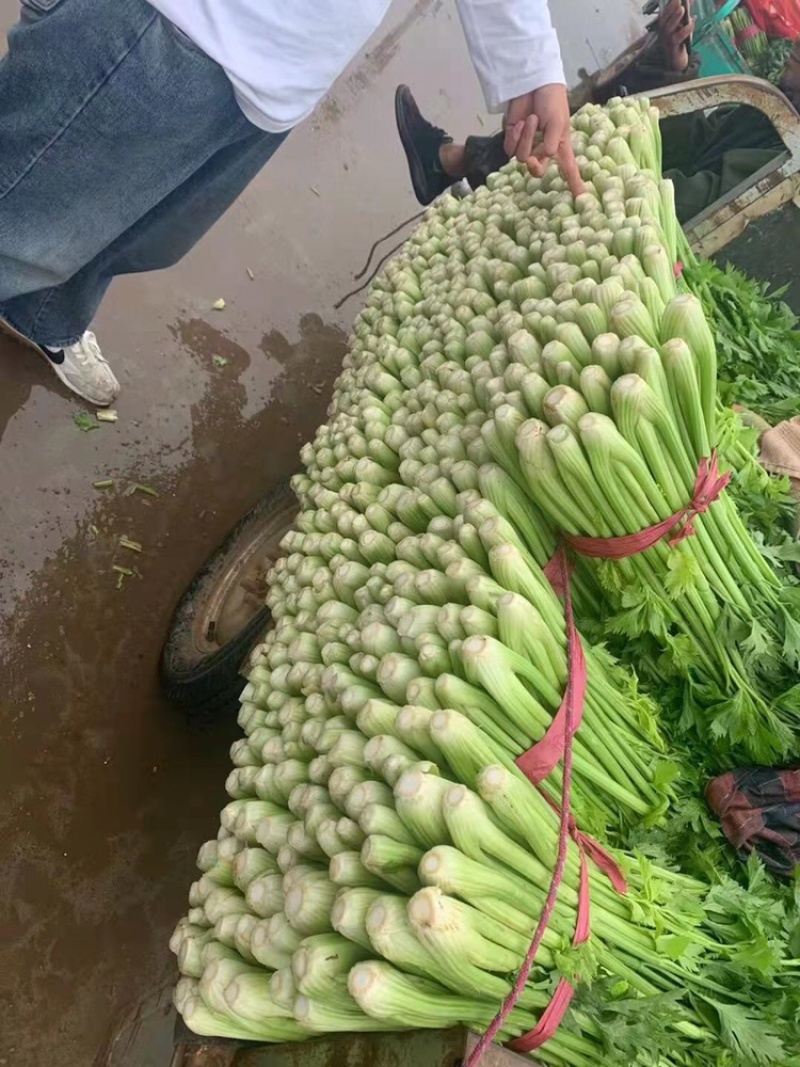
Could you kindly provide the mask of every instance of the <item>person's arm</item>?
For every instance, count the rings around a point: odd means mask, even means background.
[[[552,24],[546,0],[456,0],[470,54],[482,87],[488,110],[494,113],[506,111],[511,101],[549,84],[566,86],[558,38]]]
[[[570,141],[569,110],[565,78],[558,39],[552,24],[546,0],[456,0],[469,49],[489,110],[505,112],[506,151],[528,166],[532,174],[539,175],[551,158],[555,157],[574,192],[579,192],[582,187]],[[534,147],[537,132],[543,139]]]

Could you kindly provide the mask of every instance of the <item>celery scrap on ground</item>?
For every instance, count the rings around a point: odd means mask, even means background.
[[[73,414],[73,421],[77,428],[83,432],[90,432],[94,430],[100,429],[99,423],[86,412],[77,412]]]

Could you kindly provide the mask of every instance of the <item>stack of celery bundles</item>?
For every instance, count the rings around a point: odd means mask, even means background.
[[[375,283],[356,327],[327,421],[302,454],[305,471],[294,482],[303,510],[269,579],[273,627],[253,657],[219,835],[201,848],[188,913],[171,940],[182,973],[174,1000],[195,1033],[266,1042],[295,1041],[326,1033],[491,1024],[512,987],[544,908],[560,848],[561,764],[535,789],[515,762],[545,736],[563,701],[570,659],[564,610],[544,571],[565,534],[606,538],[639,532],[685,509],[717,442],[714,352],[698,302],[678,292],[673,268],[679,239],[668,183],[661,182],[658,122],[645,101],[583,109],[575,118],[574,142],[587,191],[574,200],[554,170],[539,181],[512,164],[471,198],[441,201]],[[721,875],[712,885],[623,849],[613,850],[628,887],[582,856],[577,839],[569,838],[563,884],[526,984],[497,1036],[506,1041],[536,1032],[562,978],[578,989],[563,1022],[534,1052],[541,1062],[569,1067],[625,1063],[653,1067],[719,1067],[796,1061],[800,1004],[793,919],[755,866],[742,886]],[[570,590],[585,632],[630,633],[651,691],[682,689],[693,729],[721,754],[737,744],[775,753],[790,746],[794,592],[768,568],[724,491],[676,546],[664,542],[621,562],[579,560]],[[676,772],[653,702],[601,645],[584,640],[588,689],[573,752],[572,813],[580,827],[607,842],[664,818]],[[575,946],[583,873],[587,871],[592,935]]]

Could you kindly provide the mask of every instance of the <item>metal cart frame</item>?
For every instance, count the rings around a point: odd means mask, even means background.
[[[667,87],[650,93],[649,98],[665,118],[730,105],[747,105],[760,111],[769,119],[785,146],[785,151],[702,213],[691,220],[684,228],[693,249],[702,256],[713,257],[743,233],[748,224],[779,209],[789,202],[797,200],[800,192],[800,115],[781,91],[770,83],[750,76],[733,75],[714,77]]]

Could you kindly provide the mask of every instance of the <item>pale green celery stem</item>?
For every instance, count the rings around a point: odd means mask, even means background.
[[[707,642],[714,631],[714,619],[719,610],[706,581],[704,590],[688,590],[686,597],[695,610],[686,617],[678,603],[662,598],[665,614],[676,620],[683,617],[683,626],[695,632],[701,643]],[[623,488],[617,475],[627,476],[624,481],[628,483],[633,475],[624,464],[609,462],[606,457],[598,454],[591,459],[604,469],[598,471],[598,478],[608,485],[617,485],[618,491],[608,502],[615,505],[623,523],[631,522],[624,532],[635,532],[646,527],[651,520],[631,509],[637,507],[632,501],[624,499]],[[647,574],[646,583],[653,591],[663,588],[665,575],[668,571],[667,564],[669,549],[665,542],[660,542],[652,548],[631,558],[635,565]],[[716,668],[715,660],[719,653],[715,653],[708,662],[713,672]],[[658,560],[658,567],[653,566],[653,559]],[[663,507],[668,515],[667,505],[664,500]],[[648,474],[648,480],[652,483],[652,479]],[[660,518],[656,512],[656,522]],[[698,629],[698,623],[703,625]]]
[[[652,750],[653,741],[641,726],[637,714],[631,709],[626,692],[609,680],[603,667],[593,655],[591,648],[586,648],[585,653],[590,688],[603,708],[610,721],[616,723],[618,727],[632,732]]]
[[[521,911],[509,903],[503,902],[495,897],[481,897],[465,894],[465,899],[469,899],[469,903],[528,937],[532,938],[538,920],[532,909],[528,912]],[[621,963],[618,953],[608,947],[602,940],[601,934],[595,946],[601,964],[630,981],[631,985],[644,995],[650,995],[659,991],[658,986],[649,981],[645,981],[635,970]],[[562,950],[564,942],[571,939],[569,924],[575,920],[569,916],[557,932],[552,924],[545,932],[543,944],[554,951]],[[537,955],[536,963],[546,967],[544,955]],[[543,907],[546,889],[542,889],[541,905]],[[601,925],[605,923],[606,915],[600,917]],[[597,903],[597,896],[593,889],[593,900]]]
[[[498,472],[488,472],[483,476],[479,473],[481,490],[503,516],[514,525],[537,563],[540,567],[546,565],[555,550],[556,539],[552,530],[543,526],[536,506],[521,489],[516,481],[498,466]]]
[[[532,742],[540,741],[551,724],[552,718],[530,692],[515,676],[510,669],[502,679],[497,678],[495,688],[500,691],[492,694],[513,721],[521,728],[537,732],[531,734]],[[584,777],[594,785],[604,790],[608,795],[638,814],[645,814],[651,807],[632,791],[613,779],[604,768],[596,763],[591,750],[584,752],[584,743],[578,733],[574,764],[577,776]],[[530,668],[525,669],[525,663],[521,657],[514,657],[523,674],[531,673]]]
[[[670,466],[669,453],[659,442],[658,434],[653,425],[643,418],[638,424],[635,433],[641,451],[661,487],[667,495],[668,503],[672,513],[676,513],[686,506],[689,500],[684,487],[680,485],[680,474]],[[705,572],[709,581],[716,579],[717,592],[729,598],[747,611],[748,602],[719,555],[713,542],[707,533],[704,522],[699,518],[694,522],[694,527],[709,563],[709,570]]]
[[[629,919],[618,917],[613,910],[606,910],[605,901],[616,894],[600,872],[590,870],[590,881],[592,894],[595,929],[604,942],[614,945],[645,963],[652,964],[658,960],[650,934],[631,923]],[[477,838],[478,848],[507,866],[510,871],[501,875],[506,881],[509,872],[516,871],[519,878],[537,887],[542,895],[548,893],[553,873],[501,830],[492,828],[492,838],[473,822],[472,829]],[[571,843],[565,877],[563,895],[557,902],[552,925],[570,939],[574,930],[577,893],[574,887],[578,885],[580,865],[576,846]],[[530,917],[533,924],[538,920],[544,900],[531,901],[529,894],[521,893],[522,900],[507,900]],[[528,827],[527,840],[533,848],[531,838],[539,827]],[[448,819],[448,823],[455,839],[457,831]],[[625,903],[618,896],[613,904]],[[552,850],[552,863],[555,858],[557,847]],[[508,899],[508,890],[502,895]]]
[[[617,522],[612,524],[615,534],[635,533],[669,514],[668,506],[643,464],[640,473],[641,481],[637,481],[637,475],[623,462],[615,462],[604,452],[590,447],[588,451],[598,485],[609,488],[614,486],[615,492],[606,494],[608,519],[616,515]],[[647,583],[654,591],[663,587],[663,576],[666,572],[665,554],[668,546],[659,544],[649,551],[630,558],[634,567],[649,572]],[[661,500],[662,514],[657,511],[642,490],[642,482],[650,489],[650,496]],[[676,609],[670,601],[664,599],[665,613],[677,621]],[[709,611],[716,608],[716,602],[704,604],[700,614],[710,620]],[[648,557],[651,553],[660,560],[663,571],[654,570]],[[636,495],[631,499],[627,491],[630,487]],[[692,594],[692,599],[699,604],[699,597]]]
[[[481,429],[482,437],[494,460],[524,489],[525,483],[524,475],[516,451],[511,447],[500,427],[504,412],[500,408],[495,414],[494,419],[488,420]]]
[[[597,704],[589,691],[587,695],[586,709],[589,713],[584,719],[581,730],[576,736],[576,751],[583,751],[586,760],[593,763],[625,788],[636,788],[647,794],[652,800],[653,792],[651,785],[639,772],[627,755],[625,747],[619,743],[612,730],[604,729],[602,716],[595,720],[598,710]],[[524,674],[527,683],[535,688],[535,695],[549,710],[551,717],[555,715],[563,699],[563,692],[552,685],[540,670],[531,657],[522,657],[517,673]]]
[[[687,347],[682,345],[678,348],[683,354],[682,358],[666,358],[666,376],[669,383],[673,402],[673,409],[683,427],[683,437],[685,444],[689,446],[695,463],[702,457],[710,454],[711,447],[706,417],[702,409],[700,380],[695,359],[691,355]]]
[[[720,559],[727,563],[736,561],[742,568],[749,581],[759,588],[763,581],[776,588],[779,583],[768,564],[761,556],[744,528],[732,502],[724,493],[702,518],[702,524],[707,525]],[[691,498],[697,474],[697,468],[683,447],[672,426],[664,419],[652,424],[655,437],[652,447],[656,451],[660,440],[664,453],[670,457],[674,465],[675,475],[680,477],[685,497],[681,506],[685,505]],[[726,516],[723,522],[718,521],[718,515],[724,511]],[[637,424],[637,433],[641,431],[644,419]],[[649,434],[644,440],[651,441]]]
[[[735,504],[724,492],[722,496],[709,510],[705,516],[723,533],[728,535],[725,541],[733,550],[733,555],[739,562],[758,592],[767,593],[764,585],[776,591],[781,587],[780,581],[765,559],[760,554],[736,510]]]
[[[516,597],[512,603],[506,604],[501,601],[498,607],[498,635],[501,641],[518,654],[537,664],[550,684],[559,690],[563,690],[567,680],[566,659],[563,645],[559,645],[537,611],[526,598]]]
[[[521,462],[523,471],[530,475],[529,484],[535,498],[543,500],[547,512],[560,529],[573,535],[584,533],[586,518],[579,500],[574,499],[562,477],[556,472],[544,472],[528,465],[523,458]]]
[[[498,703],[483,690],[454,675],[444,675],[436,680],[446,707],[451,707],[465,715],[484,733],[498,755],[508,760],[508,754],[515,756],[524,752],[529,745],[529,731],[518,727],[513,723],[508,721],[508,717]]]
[[[613,778],[620,779],[617,767],[623,770],[627,785],[640,791],[652,804],[658,795],[652,784],[652,778],[647,775],[648,767],[644,759],[639,756],[628,737],[620,738],[603,706],[594,694],[588,688],[586,702],[587,717],[592,724],[594,732],[598,740],[597,746],[592,746],[593,750]]]
[[[609,525],[598,528],[593,522],[591,516],[582,511],[580,494],[571,493],[567,483],[557,470],[555,476],[540,470],[532,473],[533,478],[532,487],[535,494],[539,488],[546,499],[546,505],[552,516],[568,533],[597,536],[608,536],[608,530],[617,535],[634,532],[647,525],[647,521],[633,521],[630,515],[611,521],[617,516],[612,504],[614,499],[606,497],[609,510],[604,516]],[[630,575],[644,572],[644,580],[652,589],[657,589],[664,583],[650,563],[640,555],[628,561],[621,561],[620,566]],[[595,483],[598,488],[614,485],[615,480],[607,457],[592,457],[592,464],[595,469]],[[680,616],[671,602],[665,601],[665,614],[673,624],[679,624]],[[569,515],[564,511],[562,505],[566,500],[574,510]],[[714,673],[716,669],[714,655],[708,661],[709,669]],[[707,627],[697,636],[702,645]],[[701,614],[707,616],[707,609],[702,607]]]
[[[519,559],[515,558],[510,546],[496,545],[490,551],[490,567],[497,582],[509,591],[517,593],[527,598],[540,614],[558,642],[566,645],[565,626],[563,608],[557,599],[550,584],[538,566],[530,567],[521,552]]]

